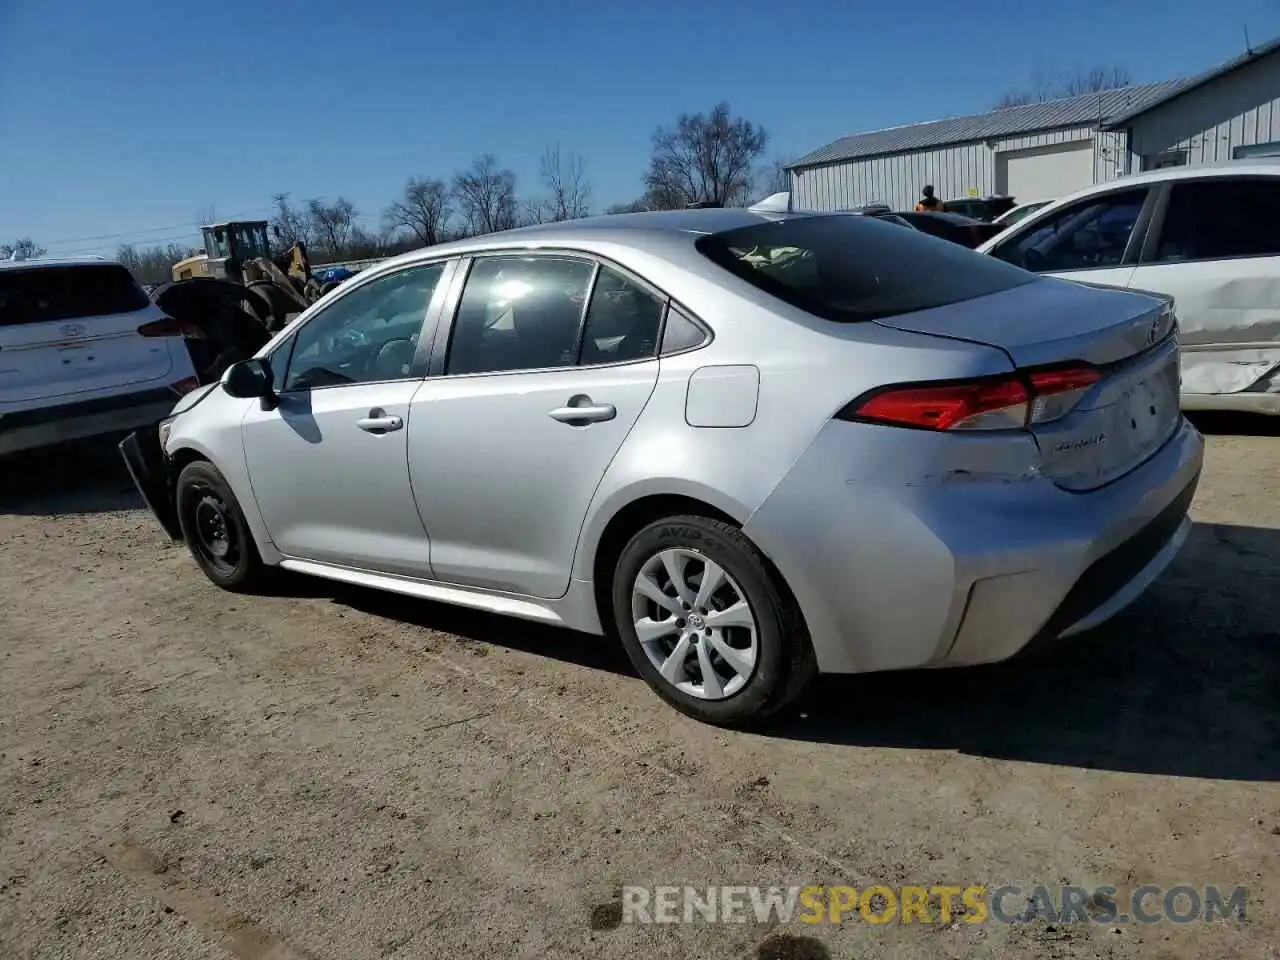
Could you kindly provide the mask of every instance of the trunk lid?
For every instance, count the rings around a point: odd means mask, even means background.
[[[116,264],[53,266],[0,269],[0,401],[7,403],[56,399],[105,389],[155,381],[165,381],[174,368],[173,344],[185,349],[180,338],[140,336],[138,326],[165,317],[133,280],[126,269]]]
[[[1062,417],[1029,426],[1040,448],[1039,472],[1064,489],[1078,492],[1098,488],[1130,472],[1156,452],[1175,433],[1181,421],[1179,406],[1180,371],[1172,300],[1166,298],[1048,279],[938,309],[875,321],[897,329],[994,346],[1004,351],[1020,370],[1083,363],[1098,369],[1102,379],[1077,395],[1073,407]]]
[[[1044,278],[989,296],[951,304],[941,308],[879,319],[874,322],[893,328],[985,344],[1003,349],[1018,367],[1040,366],[1075,359],[1099,365],[1114,363],[1151,348],[1168,333],[1172,320],[1165,312],[1171,299],[1052,278]]]

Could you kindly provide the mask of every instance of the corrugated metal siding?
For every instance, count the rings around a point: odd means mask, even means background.
[[[915,205],[923,184],[933,184],[938,196],[944,199],[967,195],[971,188],[988,193],[994,180],[993,154],[982,142],[955,147],[875,158],[793,171],[793,206],[798,209],[833,210],[852,208],[875,202],[883,202],[895,209],[909,209]]]
[[[844,137],[796,161],[795,166],[801,167],[866,158],[897,152],[944,148],[953,145],[1016,136],[1022,134],[1035,135],[1045,130],[1104,123],[1121,114],[1161,99],[1185,84],[1185,80],[1172,80],[1010,108],[986,113],[907,125]]]
[[[1108,182],[1136,171],[1130,156],[1127,130],[1097,132],[1095,136],[1095,183]]]
[[[1153,156],[1172,151],[1186,150],[1189,165],[1200,165],[1231,160],[1235,147],[1280,141],[1280,56],[1273,55],[1254,62],[1164,104],[1132,120],[1132,150],[1136,157]]]
[[[996,192],[999,186],[996,182],[997,154],[1094,139],[1095,147],[1095,178],[1101,182],[1124,174],[1126,134],[1122,131],[1096,135],[1091,127],[1077,126],[1006,138],[989,145],[982,141],[940,149],[878,157],[792,171],[793,206],[798,209],[833,210],[852,208],[881,201],[896,209],[912,209],[924,184],[932,184],[942,200],[968,196],[973,189],[981,196]]]

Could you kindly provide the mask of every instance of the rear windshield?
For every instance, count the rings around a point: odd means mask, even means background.
[[[117,264],[0,269],[0,327],[76,319],[138,311],[146,307],[151,301],[125,268]]]
[[[1036,275],[950,242],[860,215],[830,215],[780,220],[709,235],[697,241],[697,248],[705,256],[746,281],[788,303],[821,317],[838,322],[868,321],[933,308],[997,293],[1035,281]]]

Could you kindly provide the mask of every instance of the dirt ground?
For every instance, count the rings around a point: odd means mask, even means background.
[[[242,599],[218,592],[140,507],[110,449],[79,450],[2,468],[0,524],[0,958],[228,958],[266,960],[446,957],[841,958],[898,957],[1274,958],[1280,954],[1280,624],[1280,429],[1247,421],[1200,422],[1212,434],[1189,545],[1157,585],[1113,625],[1037,658],[986,669],[824,680],[795,717],[762,734],[729,733],[683,719],[651,694],[612,647],[592,638],[315,581],[288,580],[278,595]],[[618,924],[621,886],[872,884],[1086,885],[1247,887],[1247,919],[1187,924],[868,924],[855,916],[838,925]]]

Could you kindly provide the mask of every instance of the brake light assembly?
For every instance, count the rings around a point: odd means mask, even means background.
[[[1054,367],[1019,371],[1011,374],[960,381],[906,384],[877,389],[853,401],[837,413],[837,419],[943,432],[1020,429],[1054,421],[1066,415],[1103,376],[1102,372],[1088,364],[1073,363]]]

